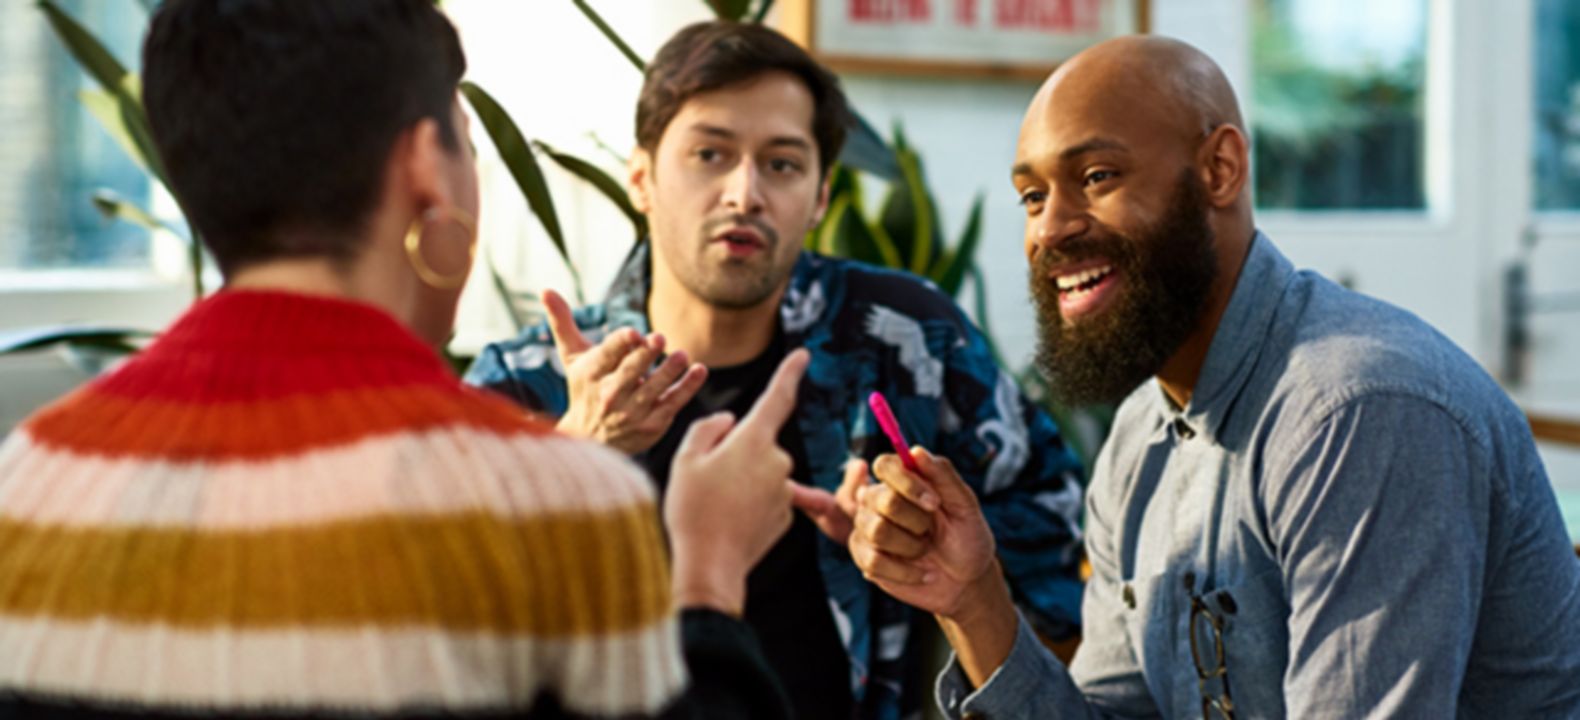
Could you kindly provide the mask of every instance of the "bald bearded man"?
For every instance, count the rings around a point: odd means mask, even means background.
[[[890,454],[875,465],[882,484],[862,486],[850,549],[859,566],[890,595],[936,614],[958,655],[939,679],[938,700],[950,717],[1580,717],[1580,572],[1524,416],[1474,361],[1417,317],[1295,268],[1253,224],[1246,132],[1232,91],[1216,64],[1183,42],[1134,36],[1100,44],[1064,64],[1042,87],[1025,115],[1012,176],[1027,212],[1025,244],[1040,327],[1039,364],[1069,402],[1125,399],[1094,471],[1087,507],[1086,541],[1093,572],[1083,599],[1086,638],[1068,669],[1042,649],[1015,610],[994,559],[994,541],[973,497],[946,461],[917,450],[921,474],[911,474]]]

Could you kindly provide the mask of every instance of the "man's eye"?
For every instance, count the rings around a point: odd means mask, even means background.
[[[770,169],[777,173],[791,173],[801,171],[801,166],[799,163],[788,159],[778,158],[770,161],[769,165]]]
[[[1021,194],[1019,200],[1019,204],[1025,207],[1030,207],[1034,205],[1039,204],[1047,198],[1044,192],[1036,190],[1031,190]]]
[[[704,162],[713,162],[721,157],[721,153],[717,150],[713,148],[702,148],[696,151],[696,157]]]
[[[1083,183],[1088,186],[1099,183],[1117,176],[1117,173],[1107,170],[1098,170],[1088,173],[1083,179]]]

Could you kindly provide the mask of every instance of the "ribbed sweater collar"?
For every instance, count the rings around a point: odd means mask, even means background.
[[[428,364],[441,372],[445,367],[441,358],[395,318],[373,305],[341,298],[268,290],[225,290],[199,302],[166,331],[150,352],[227,348],[265,353],[377,353],[389,359]]]

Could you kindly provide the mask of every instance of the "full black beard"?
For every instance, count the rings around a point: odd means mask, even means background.
[[[1206,190],[1201,180],[1187,170],[1178,182],[1168,211],[1158,222],[1129,237],[1098,225],[1089,233],[1033,255],[1029,284],[1038,319],[1038,344],[1034,362],[1049,383],[1057,401],[1069,406],[1119,402],[1148,378],[1156,374],[1198,325],[1217,274],[1215,238],[1207,219]],[[1049,274],[1055,265],[1098,256],[1107,258],[1122,275],[1121,295],[1097,316],[1066,324],[1059,310],[1057,285]]]

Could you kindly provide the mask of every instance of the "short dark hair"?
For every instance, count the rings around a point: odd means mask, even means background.
[[[765,72],[782,71],[797,77],[806,85],[814,101],[813,134],[818,146],[820,173],[826,175],[841,150],[851,119],[847,101],[836,77],[791,40],[771,29],[756,24],[717,20],[688,25],[668,40],[648,65],[636,112],[637,145],[653,153],[665,129],[690,97],[754,79]]]
[[[359,232],[377,201],[388,155],[399,135],[425,117],[437,120],[442,143],[452,151],[461,149],[450,111],[466,63],[455,29],[429,0],[165,0],[154,15],[143,51],[143,94],[149,125],[172,192],[226,274],[258,261],[284,257],[322,256],[345,262],[361,250],[326,238]],[[293,236],[281,230],[315,230]]]

